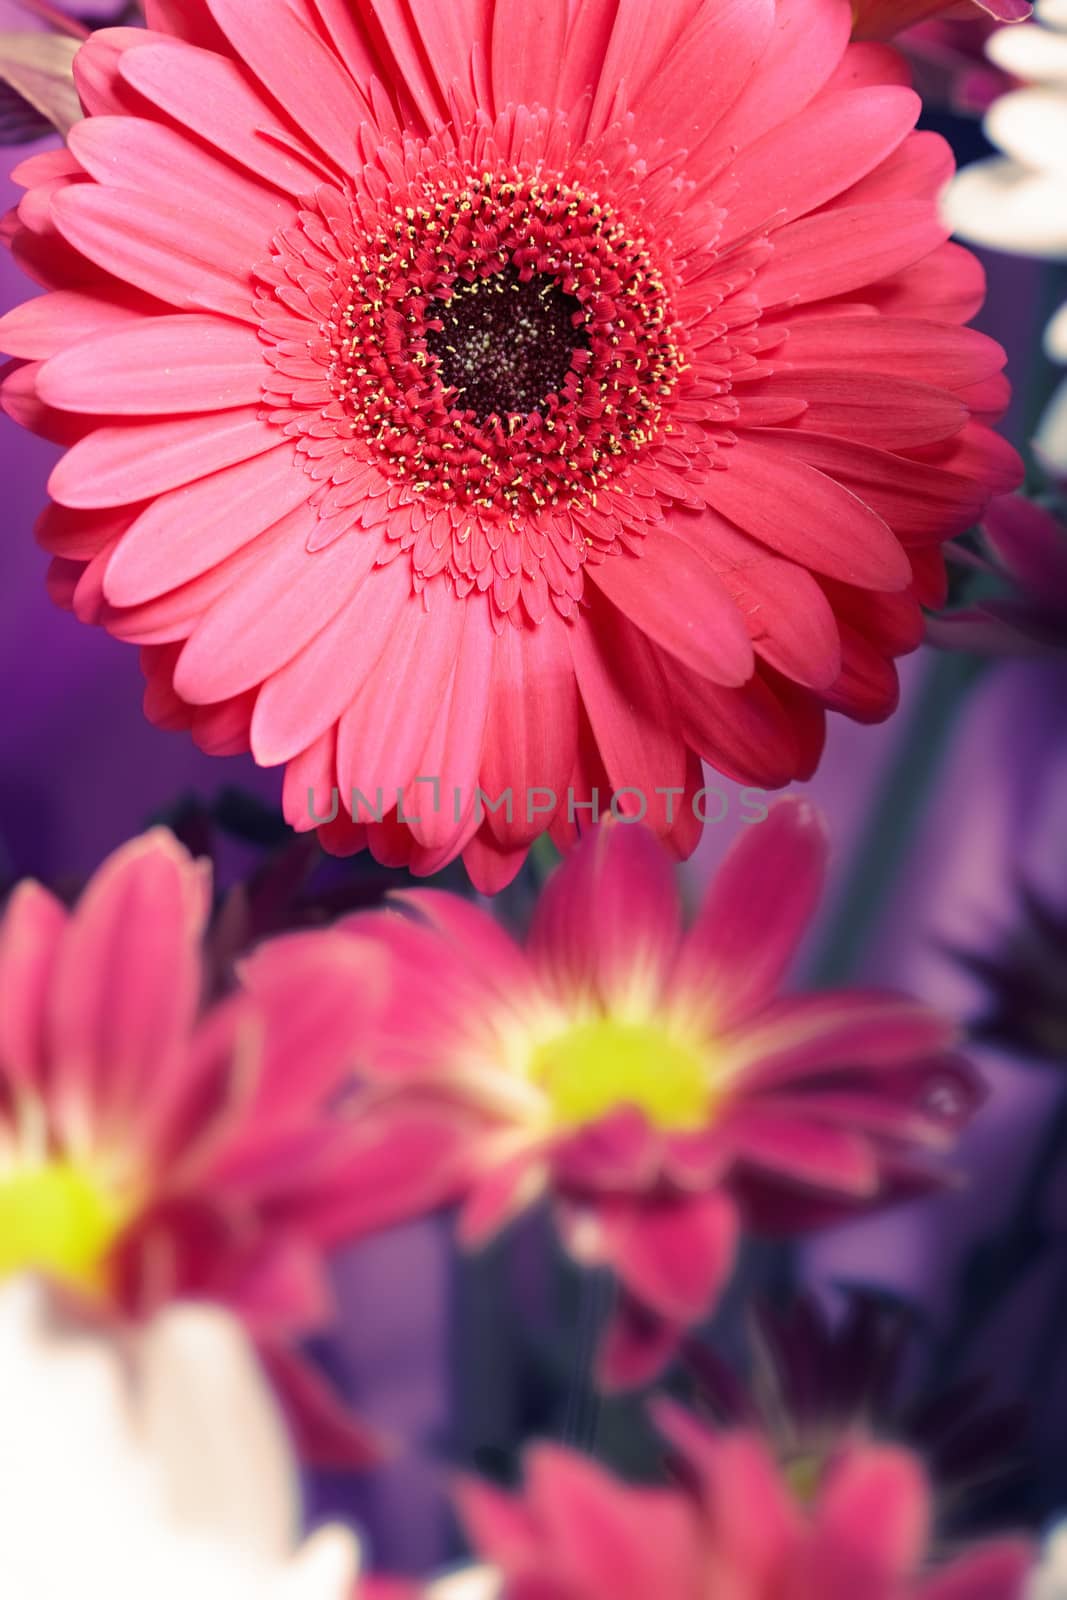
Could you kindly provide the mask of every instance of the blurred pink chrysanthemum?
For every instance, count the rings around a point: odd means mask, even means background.
[[[466,1484],[461,1501],[469,1531],[482,1554],[501,1569],[503,1600],[720,1600],[1021,1600],[1033,1556],[1023,1541],[992,1541],[940,1566],[930,1562],[930,1492],[919,1462],[905,1450],[875,1445],[846,1446],[815,1482],[790,1484],[757,1433],[711,1434],[674,1407],[659,1407],[660,1425],[678,1452],[683,1481],[678,1489],[631,1488],[615,1480],[603,1469],[563,1448],[543,1446],[529,1453],[525,1491],[519,1498],[479,1484]]]
[[[948,238],[936,202],[953,162],[942,139],[913,131],[919,108],[902,61],[884,46],[852,43],[848,0],[466,0],[451,9],[434,0],[147,0],[148,31],[106,30],[83,47],[75,71],[87,112],[64,150],[23,165],[28,193],[8,227],[15,256],[54,293],[5,317],[0,342],[23,362],[6,381],[3,403],[16,419],[68,445],[40,529],[59,601],[144,649],[148,715],[220,754],[250,747],[260,764],[286,766],[286,816],[339,852],[361,848],[425,874],[461,853],[480,888],[501,887],[544,827],[566,848],[600,796],[639,788],[653,829],[686,855],[701,831],[691,802],[704,758],[743,782],[775,788],[816,767],[827,708],[875,722],[896,705],[895,658],[921,639],[920,600],[936,604],[944,582],[939,543],[971,524],[990,494],[1019,481],[1015,454],[984,426],[1006,403],[1001,350],[964,324],[982,303],[981,268]]]
[[[440,891],[400,894],[404,911],[363,913],[337,930],[374,942],[387,955],[386,994],[363,1034],[363,1059],[402,1129],[405,1113],[426,1117],[434,1104],[453,1123],[462,1156],[454,1183],[464,1199],[459,1231],[467,1243],[480,1244],[526,1205],[548,1196],[567,1246],[580,1262],[612,1268],[623,1290],[601,1362],[604,1378],[613,1384],[640,1381],[664,1364],[683,1329],[708,1314],[730,1275],[741,1228],[803,1229],[938,1182],[933,1153],[945,1150],[975,1105],[976,1085],[969,1068],[953,1054],[954,1028],[925,1007],[896,996],[858,990],[776,999],[776,990],[819,897],[826,851],[823,829],[806,804],[784,799],[734,846],[689,933],[683,933],[671,861],[647,830],[610,822],[586,837],[546,886],[524,951],[483,911]]]
[[[0,1276],[41,1271],[108,1313],[141,1318],[178,1297],[217,1301],[241,1317],[257,1339],[289,1397],[328,1450],[356,1439],[333,1412],[326,1392],[292,1354],[292,1342],[326,1322],[331,1301],[322,1262],[325,1248],[395,1219],[392,1140],[386,1166],[374,1128],[329,1112],[345,1085],[353,1041],[368,991],[366,970],[351,942],[315,935],[315,993],[303,986],[303,951],[310,935],[294,935],[264,948],[249,965],[246,990],[200,1014],[200,941],[210,901],[209,875],[161,828],[123,847],[98,871],[72,913],[32,881],[16,887],[0,923]]]

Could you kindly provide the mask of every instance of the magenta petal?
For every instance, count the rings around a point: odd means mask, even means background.
[[[978,1550],[954,1563],[948,1570],[933,1577],[921,1585],[916,1600],[1022,1600],[1033,1572],[1035,1558],[1033,1548],[1021,1541],[1003,1541]]]
[[[637,1108],[623,1106],[615,1112],[578,1130],[557,1145],[553,1153],[553,1170],[557,1183],[581,1190],[596,1189],[639,1190],[650,1186],[656,1177],[664,1156],[663,1139]]]
[[[83,1102],[87,1096],[100,1121],[140,1104],[164,1078],[173,1056],[184,1048],[200,997],[200,941],[209,906],[209,883],[204,866],[195,864],[170,833],[158,828],[121,848],[96,874],[67,926],[58,960],[50,1010],[51,1051],[66,1092]]]
[[[545,887],[533,918],[528,948],[535,967],[561,997],[597,996],[608,1009],[630,992],[657,994],[670,969],[680,936],[680,909],[672,865],[665,851],[643,826],[607,820],[585,836]]]
[[[656,1379],[672,1359],[679,1345],[681,1332],[678,1326],[662,1319],[633,1297],[622,1291],[601,1339],[597,1357],[596,1373],[598,1386],[609,1392],[643,1387]]]
[[[791,799],[775,803],[765,821],[748,827],[734,844],[709,889],[699,915],[686,938],[670,985],[680,1004],[698,1007],[721,1029],[752,1011],[772,994],[788,966],[818,902],[822,889],[828,846],[822,821],[807,803]]]
[[[692,1323],[710,1311],[732,1271],[738,1239],[738,1217],[732,1199],[721,1191],[699,1196],[668,1198],[650,1197],[599,1208],[596,1216],[601,1228],[603,1260],[611,1265],[629,1292],[665,1319],[680,1324]]]
[[[260,1356],[273,1383],[293,1435],[294,1444],[303,1460],[318,1468],[350,1471],[375,1466],[387,1452],[383,1439],[351,1413],[340,1396],[310,1364],[289,1347],[275,1342],[260,1345]]]
[[[460,1242],[470,1248],[476,1248],[486,1243],[519,1215],[527,1206],[539,1198],[546,1185],[547,1173],[545,1167],[528,1153],[524,1153],[493,1167],[474,1180],[460,1214],[457,1232]]]
[[[13,1086],[28,1088],[42,1081],[47,1058],[46,1008],[51,979],[67,920],[66,910],[51,894],[33,882],[20,884],[10,897],[0,925],[0,1072]]]
[[[929,1534],[929,1489],[918,1458],[901,1449],[886,1447],[849,1451],[833,1469],[821,1493],[812,1551],[812,1576],[816,1592],[827,1600],[850,1600],[861,1594],[875,1600],[893,1600],[903,1582],[916,1572],[925,1553]]]
[[[742,1113],[736,1127],[731,1130],[733,1147],[740,1160],[787,1184],[800,1183],[865,1198],[874,1197],[879,1191],[879,1166],[870,1141],[857,1131],[821,1125],[816,1119],[818,1111],[814,1108],[806,1120],[796,1115],[775,1115],[773,1111]]]

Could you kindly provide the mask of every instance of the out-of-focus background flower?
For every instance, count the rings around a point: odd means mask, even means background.
[[[826,812],[834,843],[829,894],[795,972],[816,982],[867,981],[908,990],[969,1024],[994,1108],[963,1141],[960,1187],[878,1218],[838,1228],[799,1255],[755,1251],[744,1284],[783,1301],[803,1286],[831,1305],[837,1284],[859,1285],[910,1309],[904,1376],[918,1395],[982,1382],[990,1408],[1023,1407],[1027,1414],[1002,1475],[985,1484],[978,1516],[1042,1529],[1067,1507],[1067,1374],[1062,1327],[1067,1282],[1067,657],[1062,649],[1067,597],[1062,591],[1041,626],[976,655],[974,637],[942,631],[903,666],[901,712],[880,729],[834,721],[820,774],[802,789]],[[593,1357],[588,1305],[569,1301],[541,1224],[533,1221],[479,1269],[453,1263],[442,1224],[414,1223],[358,1246],[336,1264],[339,1327],[314,1353],[367,1417],[406,1441],[404,1455],[368,1478],[319,1477],[317,1505],[367,1529],[380,1565],[425,1573],[459,1551],[441,1464],[456,1458],[494,1470],[518,1438],[543,1426],[625,1463],[633,1411],[592,1400],[586,1368]],[[83,880],[110,850],[161,816],[214,846],[225,887],[285,849],[277,819],[279,779],[242,758],[222,764],[144,720],[141,679],[128,649],[52,606],[44,587],[47,559],[30,537],[57,451],[1,418],[0,667],[0,890],[29,873],[64,889]],[[980,246],[990,293],[976,324],[1006,346],[1016,395],[1002,427],[1029,462],[1028,491],[1047,497],[1051,568],[1064,572],[1067,543],[1058,476],[1067,473],[1067,399],[1058,394],[1067,282],[1067,6],[1046,0],[1037,22],[1004,36],[989,17],[928,21],[903,37],[927,106],[923,123],[948,137],[965,172],[949,204],[962,233]],[[268,882],[260,931],[328,916],[332,906],[374,899],[383,875],[363,864],[307,878],[316,862],[308,855]],[[18,197],[7,170],[51,138],[34,110],[0,88],[0,212]],[[996,616],[1004,573],[977,536],[959,562],[952,607]],[[724,810],[681,875],[693,902],[743,823],[738,792],[713,776]],[[84,0],[63,9],[84,28],[126,20],[132,7]],[[0,31],[47,26],[47,8],[0,0]],[[0,251],[0,310],[25,297],[25,278]],[[502,914],[521,921],[539,871],[536,863],[511,892]],[[731,1303],[717,1325],[737,1349],[738,1317]],[[1038,1600],[1067,1593],[1067,1581],[1049,1576]],[[561,1313],[563,1333],[550,1338],[548,1303]],[[1065,1564],[1056,1544],[1048,1574]]]

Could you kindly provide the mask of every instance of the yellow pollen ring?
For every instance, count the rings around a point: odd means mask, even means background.
[[[83,1167],[59,1158],[0,1172],[0,1281],[24,1271],[37,1271],[98,1296],[107,1290],[106,1259],[124,1224],[125,1215],[95,1174]]]
[[[567,1128],[590,1124],[623,1107],[637,1108],[657,1128],[677,1132],[695,1131],[705,1126],[717,1100],[709,1062],[700,1051],[655,1022],[633,1022],[601,1017],[577,1023],[537,1047],[529,1063],[530,1076],[548,1095],[557,1124]]]

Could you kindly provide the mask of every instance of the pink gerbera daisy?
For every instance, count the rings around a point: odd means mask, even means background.
[[[437,1106],[455,1123],[466,1124],[460,1235],[470,1245],[489,1238],[523,1207],[548,1195],[569,1250],[583,1263],[611,1267],[623,1291],[604,1354],[604,1376],[612,1382],[637,1381],[661,1367],[683,1328],[708,1314],[730,1274],[741,1227],[804,1228],[913,1191],[937,1180],[925,1157],[947,1146],[976,1101],[971,1071],[952,1054],[954,1028],[925,1007],[896,996],[861,991],[776,998],[774,993],[816,903],[824,869],[824,830],[807,805],[785,799],[735,844],[689,933],[683,934],[671,861],[646,829],[610,821],[585,837],[543,892],[524,951],[484,912],[444,892],[414,891],[397,896],[403,912],[363,913],[337,929],[378,945],[388,958],[386,997],[363,1033],[363,1059],[402,1129],[405,1114]]]
[[[992,490],[1015,487],[1018,460],[983,424],[1006,403],[1000,348],[962,325],[982,303],[981,268],[948,238],[935,201],[953,165],[941,138],[913,132],[920,105],[899,58],[850,41],[849,0],[256,0],[147,0],[149,31],[105,30],[82,49],[75,74],[88,113],[63,150],[23,165],[27,194],[10,226],[15,256],[55,293],[4,318],[0,339],[21,364],[4,387],[10,414],[71,447],[54,474],[39,539],[54,554],[53,592],[78,615],[144,647],[148,715],[220,754],[250,747],[260,764],[286,765],[285,814],[339,852],[370,846],[382,860],[428,874],[461,852],[480,888],[502,886],[547,825],[561,848],[616,795],[684,855],[699,836],[700,757],[752,785],[778,787],[816,767],[827,707],[878,721],[897,701],[893,658],[920,642],[920,603],[941,598],[940,542],[970,525]]]
[[[1020,1600],[1034,1557],[1025,1542],[1004,1540],[981,1545],[958,1559],[935,1564],[930,1558],[930,1491],[918,1460],[904,1450],[870,1444],[845,1445],[814,1483],[790,1485],[758,1433],[711,1434],[672,1406],[658,1410],[664,1431],[678,1451],[684,1488],[629,1488],[592,1463],[562,1448],[542,1446],[530,1453],[525,1491],[520,1499],[475,1483],[464,1486],[461,1502],[474,1543],[500,1569],[502,1600],[818,1600]]]
[[[322,1255],[329,1246],[396,1219],[393,1136],[385,1166],[374,1127],[328,1113],[344,1079],[368,990],[366,962],[352,944],[325,933],[291,936],[263,949],[248,971],[248,989],[200,1015],[200,941],[210,901],[209,875],[161,828],[123,847],[98,871],[72,913],[32,881],[16,888],[0,921],[0,1278],[27,1271],[43,1272],[104,1311],[143,1318],[177,1297],[224,1303],[247,1323],[317,1445],[328,1451],[353,1448],[359,1434],[335,1416],[326,1392],[292,1354],[292,1342],[328,1321],[330,1302]],[[316,990],[310,996],[302,980],[305,947],[315,951]]]

